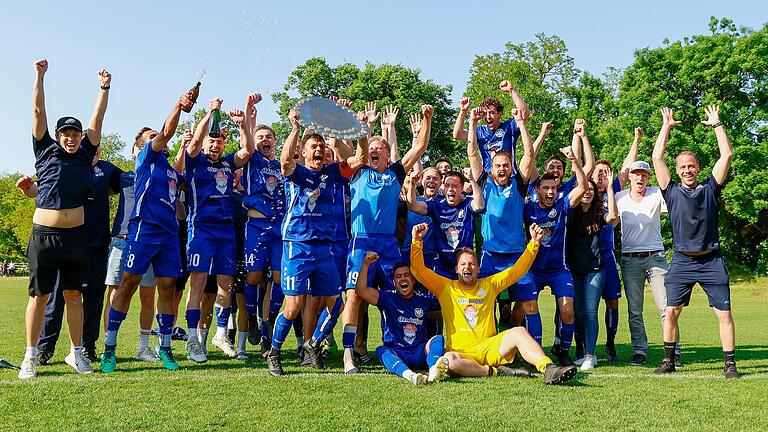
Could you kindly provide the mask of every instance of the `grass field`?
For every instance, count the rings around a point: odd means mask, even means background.
[[[137,301],[120,333],[116,374],[80,376],[64,363],[69,338],[62,334],[52,366],[40,366],[38,379],[22,382],[16,378],[16,371],[0,370],[0,424],[3,430],[43,431],[64,430],[273,430],[461,430],[474,431],[561,430],[694,430],[709,431],[768,430],[768,337],[764,326],[768,307],[768,278],[734,282],[732,299],[737,330],[737,361],[743,379],[727,381],[722,378],[722,359],[716,320],[699,289],[681,319],[684,370],[672,376],[657,376],[652,373],[661,356],[661,332],[650,295],[646,296],[646,323],[650,341],[649,362],[645,367],[630,367],[627,363],[631,350],[623,300],[618,345],[622,363],[609,364],[602,352],[603,332],[598,345],[599,367],[590,373],[580,373],[570,385],[562,387],[544,386],[539,379],[457,379],[418,388],[376,366],[364,368],[365,374],[351,377],[343,376],[338,354],[326,362],[331,368],[318,372],[300,368],[296,356],[290,353],[296,340],[287,341],[284,356],[287,377],[268,377],[263,360],[244,363],[227,359],[213,350],[208,364],[196,365],[185,359],[182,342],[174,342],[182,369],[171,374],[157,365],[132,361],[138,335]],[[18,365],[22,359],[24,346],[24,310],[26,303],[26,279],[0,280],[0,304],[2,308],[0,355]],[[542,312],[545,319],[545,346],[551,345],[553,299],[542,296]],[[373,323],[369,349],[373,351],[380,332]]]

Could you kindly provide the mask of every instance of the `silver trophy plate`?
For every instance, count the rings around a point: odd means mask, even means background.
[[[368,125],[359,121],[353,111],[327,98],[313,96],[299,99],[293,109],[298,112],[300,125],[312,132],[327,137],[345,140],[356,140],[368,135]]]

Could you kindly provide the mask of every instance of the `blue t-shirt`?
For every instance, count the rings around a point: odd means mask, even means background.
[[[615,247],[614,240],[614,232],[615,224],[604,224],[599,235],[600,251],[613,251]],[[608,199],[607,192],[601,192],[599,195],[603,203],[606,215],[608,210]],[[621,191],[621,187],[619,179],[615,178],[612,185],[614,193]]]
[[[233,153],[223,156],[216,162],[211,161],[201,152],[195,157],[185,155],[186,174],[189,187],[188,191],[189,213],[188,220],[190,225],[196,222],[211,222],[232,221],[234,212],[231,199],[233,179],[236,168],[234,162],[235,154]]]
[[[485,174],[481,181],[483,185],[483,196],[485,200],[485,211],[481,214],[482,223],[483,249],[491,252],[508,253],[518,253],[524,251],[527,243],[523,221],[523,211],[525,204],[526,185],[520,175],[516,173],[505,187],[495,183],[489,175]]]
[[[435,229],[432,223],[432,218],[428,215],[425,216],[409,210],[407,214],[407,220],[405,234],[405,239],[402,246],[403,256],[405,258],[409,257],[412,240],[412,230],[413,226],[423,223],[429,224],[429,229],[423,239],[423,252],[436,252],[434,236]],[[416,200],[419,202],[427,202],[440,198],[436,197],[429,199],[419,195]]]
[[[281,221],[285,213],[285,200],[284,177],[281,171],[281,165],[279,160],[269,160],[257,151],[251,157],[243,169],[243,175],[240,180],[244,190],[245,197],[243,201],[245,208],[257,210],[272,221]]]
[[[442,263],[453,268],[456,262],[456,251],[464,247],[472,248],[474,237],[474,218],[477,213],[471,207],[473,199],[467,198],[454,207],[450,206],[445,200],[431,200],[426,202],[428,209],[428,216],[432,219],[434,231],[434,241]]]
[[[490,172],[492,159],[497,152],[503,150],[509,151],[512,155],[512,161],[515,173],[517,172],[516,157],[516,142],[521,133],[514,119],[510,119],[501,123],[497,129],[493,131],[486,125],[478,125],[476,129],[478,145],[483,162],[483,167],[485,172]]]
[[[335,240],[337,220],[341,211],[339,207],[345,205],[339,201],[339,195],[336,190],[341,184],[339,177],[343,177],[339,163],[332,163],[325,166],[319,171],[313,171],[300,164],[296,164],[296,168],[292,174],[286,177],[285,185],[286,203],[286,213],[282,227],[282,236],[284,241]]]
[[[136,236],[147,236],[146,239],[151,239],[154,233],[169,233],[176,236],[178,231],[178,223],[176,217],[176,210],[177,188],[180,176],[169,163],[164,153],[153,151],[151,140],[143,148],[137,157],[135,163],[135,193],[136,203],[130,220],[138,222]]]
[[[538,253],[532,266],[533,271],[548,271],[567,270],[565,244],[567,229],[568,219],[572,209],[567,198],[557,198],[551,208],[543,209],[538,203],[528,202],[525,206],[524,217],[526,225],[536,223],[542,228],[548,228],[550,231],[541,241]]]
[[[377,306],[382,313],[383,345],[391,348],[406,349],[418,347],[429,339],[426,326],[428,312],[439,310],[439,305],[435,297],[430,293],[414,292],[410,298],[404,298],[395,291],[380,291]]]
[[[381,173],[367,166],[360,168],[350,181],[351,186],[352,234],[380,234],[395,235],[397,207],[401,190],[406,174],[401,161],[397,161]]]
[[[697,252],[720,249],[718,225],[718,205],[717,201],[723,185],[718,184],[714,176],[710,175],[710,177],[693,188],[688,188],[671,181],[666,188],[661,190],[662,194],[669,210],[674,250],[681,252]]]
[[[33,148],[36,160],[35,165],[36,170],[38,194],[35,199],[36,207],[44,209],[68,209],[84,206],[89,195],[90,191],[89,183],[93,172],[92,162],[98,147],[89,141],[87,134],[83,137],[81,144],[75,153],[71,154],[66,151],[50,135],[47,129],[44,135],[39,141],[33,137]]]
[[[85,225],[88,232],[89,246],[94,247],[102,247],[107,246],[110,242],[109,218],[110,216],[109,201],[110,193],[118,193],[120,189],[120,182],[123,171],[108,161],[103,160],[99,160],[93,168],[94,172],[91,182],[91,195],[86,202],[84,209]]]
[[[576,177],[573,176],[565,182],[560,184],[557,189],[556,200],[568,196],[572,190],[576,187],[577,183]],[[536,193],[536,189],[539,183],[539,178],[528,184],[529,202],[538,202],[538,194]]]
[[[129,223],[135,204],[134,188],[135,178],[135,173],[131,171],[121,172],[119,189],[118,204],[115,217],[112,226],[111,235],[114,236],[127,234]]]

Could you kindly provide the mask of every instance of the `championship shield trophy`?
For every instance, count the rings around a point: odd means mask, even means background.
[[[300,98],[292,108],[299,114],[299,124],[306,129],[321,136],[344,140],[356,140],[368,135],[368,125],[358,120],[356,114],[351,110],[329,99],[315,96]]]

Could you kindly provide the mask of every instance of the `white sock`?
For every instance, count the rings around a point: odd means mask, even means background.
[[[79,346],[73,346],[71,347],[71,351],[76,355],[82,355],[82,349],[83,349],[82,345],[77,345]]]
[[[209,330],[207,329],[201,329],[200,331],[198,340],[203,347],[207,346],[207,340],[209,332]]]
[[[246,351],[246,345],[248,334],[247,330],[246,332],[238,332],[238,352],[242,352],[245,353]]]
[[[141,352],[145,350],[149,347],[149,338],[151,334],[151,330],[140,329],[140,333],[138,351]]]
[[[25,359],[28,358],[34,358],[38,356],[38,348],[34,346],[31,346],[26,348],[25,355]]]
[[[196,328],[188,328],[188,339],[198,337],[198,329]],[[200,330],[203,331],[205,330]]]
[[[402,377],[414,384],[416,384],[416,374],[411,370],[406,370],[405,372],[404,370]]]
[[[218,339],[224,338],[226,337],[228,328],[226,327],[219,327],[217,326],[215,334],[215,337]]]

